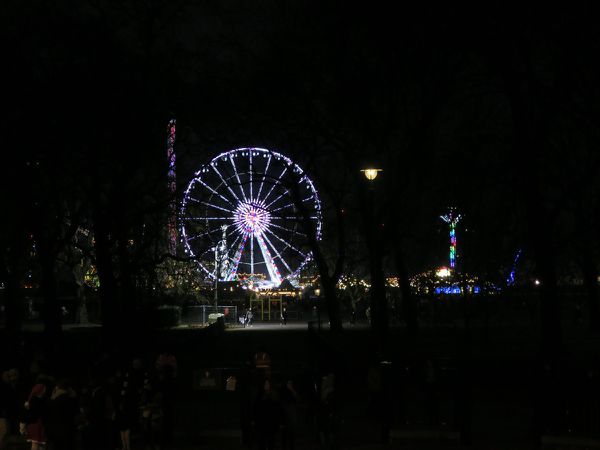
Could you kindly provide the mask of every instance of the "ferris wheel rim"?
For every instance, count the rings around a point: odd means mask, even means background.
[[[271,223],[271,216],[267,219],[258,217],[262,212],[258,209],[253,212],[254,218],[251,226],[254,227],[263,220],[264,229],[254,228],[244,231],[239,224],[239,211],[241,206],[259,206],[264,210],[264,215],[295,207],[293,202],[274,208],[281,199],[290,194],[286,189],[274,199],[266,204],[274,189],[282,186],[282,178],[288,170],[292,170],[300,177],[300,181],[310,192],[310,196],[301,200],[304,203],[308,201],[312,211],[310,219],[314,221],[316,238],[321,240],[322,219],[321,202],[313,182],[299,165],[290,158],[276,151],[257,147],[241,147],[220,153],[196,171],[184,192],[180,210],[183,217],[190,201],[202,202],[206,208],[212,208],[228,214],[212,217],[197,217],[198,221],[205,221],[207,231],[203,234],[214,243],[213,235],[219,226],[237,230],[238,237],[227,251],[232,251],[235,244],[240,245],[238,253],[243,251],[246,239],[250,237],[251,255],[254,259],[254,243],[256,239],[264,260],[259,264],[265,264],[270,273],[273,266],[277,273],[279,281],[297,277],[299,273],[312,259],[312,251],[303,252],[294,245],[280,236],[282,231],[291,232],[292,237],[301,234],[305,236],[296,224],[291,229],[276,223]],[[200,236],[188,236],[184,218],[181,227],[182,239],[186,252],[195,258],[199,258],[210,253],[210,249],[198,253],[189,243]],[[191,193],[198,185],[210,192],[209,202],[216,195],[227,207],[212,203],[199,201],[191,197]],[[279,166],[284,168],[274,180],[270,180],[271,185],[269,191],[261,198],[272,159],[280,161]],[[254,194],[255,182],[254,176],[253,157],[268,157],[264,173],[257,175],[262,179],[257,186],[256,197]],[[293,270],[281,254],[291,248],[302,257]],[[203,175],[213,171],[221,181],[214,189],[202,180]],[[233,175],[223,176],[217,167],[218,163],[229,161],[233,169]],[[234,159],[246,157],[248,162],[248,170],[244,172],[238,171]],[[198,265],[209,278],[215,278],[218,265],[215,261],[215,273],[211,272],[201,261],[197,259]],[[270,251],[286,267],[287,275],[281,277]],[[280,220],[297,220],[298,216],[293,217],[288,215],[272,216],[273,222]],[[250,264],[239,259],[235,263],[234,271],[242,265]],[[248,175],[248,182],[243,184],[239,175]],[[242,188],[245,184],[249,186],[249,199]],[[210,220],[226,225],[216,225],[211,229],[209,225]],[[240,193],[230,181],[235,176]],[[279,247],[272,242],[278,239],[285,247]],[[251,258],[251,269],[253,275],[255,262]],[[247,233],[242,242],[238,242],[245,231]],[[278,230],[274,232],[271,226]]]

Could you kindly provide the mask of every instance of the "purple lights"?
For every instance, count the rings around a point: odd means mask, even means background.
[[[235,224],[240,232],[250,234],[256,234],[263,233],[270,223],[270,214],[261,203],[240,203],[235,212]]]
[[[294,283],[300,271],[312,258],[306,247],[306,231],[298,211],[303,211],[314,224],[313,231],[319,240],[321,235],[321,203],[313,183],[299,166],[289,158],[279,153],[259,148],[239,148],[218,155],[196,173],[184,193],[179,217],[182,243],[187,254],[197,259],[200,267],[208,277],[226,281],[243,280],[257,287],[279,285],[283,279],[288,279]],[[289,189],[291,184],[300,188],[302,208],[297,208]],[[214,264],[216,247],[223,262],[218,274]]]
[[[168,229],[169,241],[168,248],[170,253],[175,254],[177,241],[177,209],[175,196],[176,190],[176,157],[175,150],[176,128],[176,120],[172,118],[169,122],[167,129],[168,136],[167,141],[168,175],[168,186],[170,194],[172,197],[169,208],[170,209],[170,213],[168,221]]]

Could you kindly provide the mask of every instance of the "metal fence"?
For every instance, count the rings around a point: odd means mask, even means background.
[[[238,306],[218,306],[215,311],[214,305],[202,305],[200,306],[192,306],[184,307],[182,311],[181,324],[188,325],[206,325],[209,321],[209,315],[215,313],[219,313],[224,315],[225,325],[234,325],[239,324],[238,315]]]

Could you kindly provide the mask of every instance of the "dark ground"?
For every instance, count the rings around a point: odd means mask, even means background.
[[[435,448],[464,446],[474,448],[536,448],[542,435],[554,435],[572,438],[597,438],[600,422],[597,405],[598,398],[592,399],[599,379],[590,380],[588,376],[596,361],[600,339],[589,335],[583,326],[567,327],[565,352],[556,360],[556,376],[542,376],[536,327],[525,324],[512,327],[474,326],[467,333],[462,323],[423,328],[418,340],[408,339],[403,328],[392,328],[390,334],[389,385],[382,404],[391,422],[391,448]],[[311,332],[306,323],[291,323],[287,327],[257,323],[253,328],[229,328],[223,334],[204,329],[176,329],[131,337],[127,345],[151,364],[160,349],[168,348],[178,359],[176,423],[175,431],[177,448],[244,448],[241,441],[243,407],[255,394],[256,379],[251,362],[255,352],[263,347],[272,357],[272,379],[277,384],[289,378],[294,380],[300,393],[298,449],[321,448],[315,428],[311,385],[330,369],[336,374],[340,423],[338,448],[381,448],[377,410],[369,406],[367,380],[369,366],[380,359],[374,354],[370,331],[365,324],[346,328],[341,336],[332,335],[325,329]],[[98,328],[74,328],[65,333],[70,372],[82,377],[89,361],[97,354]],[[217,390],[198,390],[193,379],[205,368],[212,369],[219,377]],[[436,378],[434,388],[427,388],[425,370],[427,359],[434,363]],[[238,390],[230,393],[223,388],[229,375],[237,376]],[[39,333],[30,333],[31,340],[39,340]],[[585,447],[596,446],[598,441],[589,441]],[[547,444],[545,448],[570,448]]]

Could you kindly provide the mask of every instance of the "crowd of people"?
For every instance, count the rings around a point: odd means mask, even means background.
[[[46,368],[43,358],[33,359],[27,367],[4,367],[1,372],[0,389],[0,449],[17,446],[33,450],[115,449],[128,450],[132,449],[132,440],[137,442],[135,448],[153,450],[166,448],[172,440],[174,400],[175,393],[174,384],[177,373],[177,361],[171,353],[163,352],[153,361],[153,365],[148,365],[138,356],[122,362],[115,361],[106,353],[101,355],[87,370],[86,376],[57,376]]]
[[[296,380],[284,374],[272,372],[272,360],[265,348],[260,348],[253,356],[254,376],[250,387],[257,387],[246,399],[251,402],[242,424],[243,440],[247,447],[262,450],[271,450],[276,449],[295,450],[299,428],[303,428],[302,424],[315,431],[315,436],[323,448],[336,449],[338,444],[338,437],[340,425],[339,402],[334,373],[330,369],[313,373],[305,373],[300,379]]]

